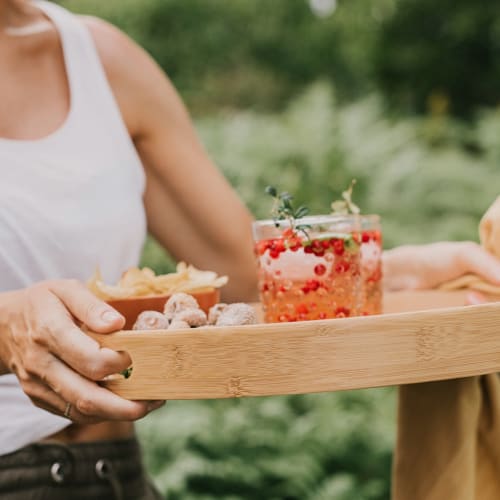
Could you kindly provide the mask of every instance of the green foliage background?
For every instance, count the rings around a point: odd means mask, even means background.
[[[336,10],[329,15],[316,16],[306,0],[66,0],[59,2],[75,11],[98,15],[114,22],[144,46],[165,69],[193,114],[200,135],[208,151],[257,217],[267,217],[270,205],[262,190],[269,183],[294,193],[298,203],[308,204],[314,212],[324,212],[352,178],[358,179],[355,198],[364,211],[382,214],[385,246],[448,239],[477,239],[477,222],[500,189],[500,113],[497,107],[499,93],[500,7],[493,2],[452,0],[338,0]],[[389,476],[395,425],[395,389],[379,389],[340,393],[242,400],[171,402],[138,424],[148,466],[158,486],[172,499],[388,500],[390,488]],[[143,262],[161,273],[172,268],[171,259],[150,239],[144,251]]]

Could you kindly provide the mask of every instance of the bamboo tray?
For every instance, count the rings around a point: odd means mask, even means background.
[[[463,377],[500,371],[500,302],[465,307],[465,294],[461,292],[408,292],[387,295],[385,305],[386,314],[378,316],[277,324],[261,324],[249,326],[208,328],[163,332],[143,332],[123,331],[108,335],[92,334],[102,346],[128,351],[133,361],[133,372],[129,379],[111,380],[105,383],[109,389],[128,399],[200,399],[309,393],[375,387]]]

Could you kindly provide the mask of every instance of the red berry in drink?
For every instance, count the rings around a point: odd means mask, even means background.
[[[274,249],[280,253],[286,250],[285,244],[283,240],[281,239],[275,239],[272,244],[271,249]]]
[[[341,306],[339,307],[337,307],[335,311],[335,317],[339,318],[348,317],[350,316],[350,311],[348,308]]]
[[[300,318],[300,315],[306,315],[309,311],[309,310],[306,304],[302,303],[296,305],[296,311]]]
[[[310,279],[306,281],[306,288],[307,286],[309,290],[315,291],[319,288],[320,284],[321,283],[317,280],[313,279]]]
[[[346,261],[339,261],[335,266],[335,272],[340,274],[348,271],[350,267],[350,264]]]
[[[314,268],[314,272],[316,275],[321,276],[325,274],[326,270],[326,266],[322,264],[317,264]]]
[[[333,242],[332,246],[333,246],[334,253],[339,256],[343,255],[345,250],[344,245],[344,241],[341,239],[334,239]]]
[[[299,238],[293,238],[289,240],[288,241],[288,246],[290,250],[295,252],[296,251],[302,247],[302,244]]]
[[[257,243],[255,247],[257,255],[263,255],[265,252],[270,246],[270,242],[267,240],[262,240]]]
[[[294,316],[289,315],[289,314],[284,313],[280,315],[279,314],[278,321],[281,322],[292,322],[297,321],[297,318]]]

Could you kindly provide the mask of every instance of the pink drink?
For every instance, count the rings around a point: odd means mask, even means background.
[[[346,317],[359,315],[361,300],[361,283],[359,228],[359,221],[353,219],[336,216],[303,217],[297,223],[310,226],[303,231],[291,228],[289,221],[279,221],[280,227],[275,227],[274,221],[258,221],[254,223],[255,252],[258,260],[260,296],[266,322],[283,322]]]
[[[381,230],[380,217],[376,215],[360,215],[361,227],[361,275],[363,280],[362,301],[361,315],[367,315],[378,314],[382,313],[383,290],[382,285],[382,234]]]

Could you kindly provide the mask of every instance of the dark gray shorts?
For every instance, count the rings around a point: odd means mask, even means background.
[[[0,499],[6,500],[158,500],[163,498],[149,481],[143,469],[139,444],[134,438],[125,440],[104,441],[66,445],[57,443],[36,443],[9,454],[0,456]]]

